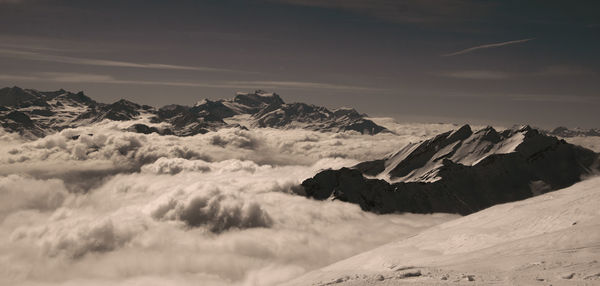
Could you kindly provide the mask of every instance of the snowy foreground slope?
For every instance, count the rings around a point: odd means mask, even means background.
[[[600,177],[594,177],[564,189],[521,201],[499,205],[431,228],[415,236],[385,245],[307,274],[287,283],[287,285],[392,285],[405,284],[428,285],[448,284],[545,285],[600,285]]]

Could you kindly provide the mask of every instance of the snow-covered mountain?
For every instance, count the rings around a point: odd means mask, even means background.
[[[600,198],[600,178],[596,177],[576,184],[568,188],[521,201],[494,206],[483,211],[435,226],[417,235],[382,246],[301,276],[285,285],[492,285],[598,285],[600,281],[600,209],[598,205]]]
[[[30,89],[22,89],[18,87],[0,89],[0,124],[7,130],[13,132],[18,132],[28,137],[42,137],[47,134],[72,126],[78,121],[78,117],[99,105],[98,103],[83,94],[83,92],[73,93],[62,90],[50,92],[42,92]]]
[[[496,204],[520,200],[572,185],[586,175],[599,170],[598,154],[592,151],[543,134],[529,126],[497,132],[494,128],[489,127],[473,132],[468,124],[456,130],[447,132],[425,141],[408,145],[380,160],[364,162],[350,168],[323,171],[303,182],[301,194],[321,200],[331,198],[358,204],[365,210],[381,213],[402,212],[424,213],[443,212],[469,214]]]
[[[13,87],[0,89],[0,125],[11,132],[17,132],[28,137],[41,137],[66,128],[91,124],[105,120],[126,121],[143,119],[142,121],[131,125],[129,131],[144,133],[157,133],[167,135],[188,136],[218,130],[219,128],[241,126],[227,123],[223,120],[239,115],[250,115],[249,126],[255,127],[292,128],[302,128],[318,131],[344,131],[351,130],[366,134],[374,134],[388,130],[367,119],[353,109],[339,109],[331,111],[326,108],[302,103],[286,104],[279,95],[259,90],[252,93],[238,92],[234,98],[217,100],[204,99],[193,106],[169,105],[157,109],[150,106],[137,104],[123,99],[111,104],[99,103],[84,95],[83,92],[73,93],[63,90],[48,92]]]

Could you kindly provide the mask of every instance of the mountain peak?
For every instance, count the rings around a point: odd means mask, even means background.
[[[455,130],[451,132],[447,138],[451,141],[462,140],[466,139],[468,137],[473,134],[472,130],[469,124],[466,124]]]
[[[253,93],[237,92],[235,97],[233,101],[247,106],[254,107],[262,106],[265,105],[278,104],[280,105],[285,103],[278,94],[274,93],[268,93],[262,90],[257,90]]]
[[[360,205],[362,209],[380,213],[401,212],[416,212],[420,213],[445,212],[468,214],[496,204],[519,200],[553,190],[566,187],[581,180],[581,176],[600,171],[595,163],[600,157],[592,151],[543,134],[530,127],[520,128],[515,132],[510,130],[499,133],[492,128],[487,127],[472,134],[465,138],[471,131],[469,126],[463,126],[455,131],[442,134],[420,143],[408,145],[392,155],[379,160],[364,162],[350,168],[323,171],[303,182],[304,192],[307,196],[319,199],[331,197]],[[540,190],[539,185],[546,186]]]

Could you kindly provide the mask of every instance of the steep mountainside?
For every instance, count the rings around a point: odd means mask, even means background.
[[[381,213],[402,212],[424,213],[443,212],[469,214],[496,204],[520,200],[572,185],[586,175],[598,170],[598,154],[592,151],[543,134],[527,126],[498,132],[490,127],[474,132],[466,125],[457,130],[441,134],[429,140],[407,146],[383,159],[361,163],[351,168],[323,171],[303,182],[301,194],[320,200],[331,198],[358,204],[365,210]]]
[[[165,135],[189,136],[216,130],[220,128],[238,126],[227,124],[223,119],[243,114],[252,115],[250,125],[254,127],[293,128],[303,128],[319,131],[341,131],[352,130],[367,134],[375,134],[387,130],[367,119],[353,109],[342,109],[330,111],[326,108],[299,103],[285,104],[279,95],[258,90],[253,93],[237,93],[234,98],[213,101],[206,99],[193,106],[169,105],[156,109],[150,106],[137,104],[123,99],[111,104],[98,103],[81,93],[73,93],[63,90],[51,92],[44,92],[16,87],[0,89],[0,123],[7,131],[19,133],[28,137],[40,137],[70,127],[92,124],[105,120],[125,121],[143,119],[144,123],[134,123],[127,129],[134,132],[149,133],[154,132]],[[279,114],[285,115],[280,119]]]

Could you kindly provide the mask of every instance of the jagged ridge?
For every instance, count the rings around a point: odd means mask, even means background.
[[[490,127],[474,132],[466,125],[457,130],[441,134],[429,140],[406,146],[399,151],[383,159],[361,163],[351,168],[343,168],[339,170],[326,170],[304,181],[300,193],[309,197],[322,200],[330,198],[358,204],[365,210],[379,213],[406,212],[422,213],[443,212],[469,214],[496,204],[525,199],[532,196],[569,186],[580,180],[582,176],[598,170],[598,155],[592,151],[543,134],[527,126],[517,129],[511,129],[499,132]]]

